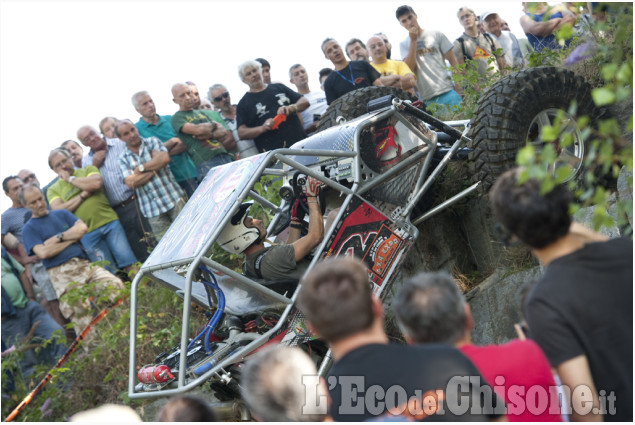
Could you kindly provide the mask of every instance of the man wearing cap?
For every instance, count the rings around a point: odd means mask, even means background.
[[[461,7],[457,13],[459,20],[465,31],[454,43],[453,50],[459,64],[465,63],[469,60],[474,61],[477,67],[478,73],[482,75],[492,75],[501,70],[507,67],[507,63],[502,55],[496,55],[495,50],[502,49],[499,43],[490,34],[483,34],[479,32],[476,21],[476,16],[473,10],[467,7]],[[495,56],[495,61],[491,61],[492,56]]]
[[[517,39],[510,31],[503,31],[501,27],[502,19],[494,12],[486,12],[481,15],[481,20],[487,33],[495,38],[503,49],[505,61],[514,68],[522,68],[524,65],[524,58]]]

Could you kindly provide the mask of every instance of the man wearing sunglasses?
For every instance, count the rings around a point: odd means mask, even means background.
[[[237,144],[238,159],[246,158],[247,157],[258,154],[258,151],[253,140],[250,139],[242,140],[238,137],[236,116],[237,114],[237,110],[236,105],[232,104],[230,94],[225,86],[221,84],[214,84],[209,88],[208,97],[215,108],[219,111],[221,116],[231,131],[234,138]]]
[[[216,111],[211,111],[194,109],[195,98],[189,86],[183,83],[175,83],[172,88],[173,101],[179,106],[179,110],[172,116],[170,121],[175,133],[184,143],[196,166],[197,179],[200,183],[211,169],[217,166],[229,163],[234,159],[226,152],[235,148],[235,141],[222,119]]]

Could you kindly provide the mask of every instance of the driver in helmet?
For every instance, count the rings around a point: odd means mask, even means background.
[[[261,221],[247,215],[252,203],[243,203],[219,236],[217,241],[224,250],[234,254],[244,253],[246,257],[243,269],[248,277],[268,280],[287,279],[300,279],[310,264],[310,260],[305,257],[322,241],[324,234],[324,224],[317,198],[322,182],[309,176],[303,190],[306,195],[309,212],[309,220],[308,233],[300,238],[301,225],[297,214],[293,211],[287,244],[265,247],[264,243],[267,232]]]

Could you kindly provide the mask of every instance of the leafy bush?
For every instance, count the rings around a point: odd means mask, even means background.
[[[561,52],[547,52],[534,53],[533,61],[547,61],[567,53],[574,67],[583,62],[588,74],[594,75],[592,95],[595,105],[603,111],[603,117],[594,122],[587,116],[577,117],[577,126],[585,141],[586,149],[583,174],[578,180],[569,182],[570,189],[576,194],[577,200],[572,212],[582,207],[595,205],[592,221],[595,228],[613,225],[613,219],[609,216],[606,208],[612,187],[622,167],[632,172],[633,163],[632,132],[633,128],[632,113],[632,75],[633,69],[632,46],[633,32],[632,3],[609,4],[608,20],[592,25],[584,43],[573,44],[572,49]],[[518,153],[517,163],[527,168],[521,178],[539,178],[542,182],[542,191],[547,192],[555,185],[563,182],[566,175],[564,170],[553,174],[547,171],[555,159],[556,153],[553,145],[547,145],[539,151],[528,145]],[[555,125],[543,127],[542,140],[549,142],[557,139],[562,146],[570,145],[572,138],[570,134],[561,134],[560,121],[556,120]],[[617,202],[618,224],[626,233],[633,232],[627,222],[626,213],[632,214],[632,204],[628,202]],[[583,48],[589,50],[591,57],[578,59],[576,55]],[[576,105],[571,105],[568,111],[572,116],[576,116]],[[570,34],[565,31],[556,35],[561,38]],[[631,134],[631,140],[627,140],[625,134]],[[627,183],[632,191],[632,179]]]
[[[87,350],[82,344],[62,367],[53,371],[53,378],[36,398],[16,417],[16,421],[65,421],[75,413],[106,403],[130,403],[134,407],[144,403],[127,400],[129,347],[130,303],[127,298],[125,302],[111,311],[90,331],[97,334]],[[139,306],[137,342],[137,365],[154,358],[160,351],[173,346],[179,341],[182,315],[182,301],[174,292],[148,282],[142,282],[138,294]],[[19,372],[14,374],[15,389],[2,404],[2,414],[5,418],[46,374],[49,367],[39,366],[31,381],[25,382],[21,379]],[[67,296],[78,300],[90,295],[96,300],[103,299],[108,294],[94,292],[93,288],[86,286],[70,289]],[[17,371],[18,353],[3,358],[2,365],[3,383],[9,370]],[[130,282],[126,282],[126,290],[115,295],[124,296],[129,293]]]

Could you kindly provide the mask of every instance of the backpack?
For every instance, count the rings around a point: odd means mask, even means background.
[[[462,52],[463,54],[464,62],[468,60],[469,59],[473,59],[472,57],[468,56],[468,55],[465,49],[463,35],[456,39],[458,40],[461,45]],[[487,39],[490,44],[492,55],[494,55],[495,47],[494,42],[490,34],[484,33],[483,36]]]

